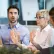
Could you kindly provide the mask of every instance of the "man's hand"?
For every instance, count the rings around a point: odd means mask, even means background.
[[[20,42],[20,34],[14,27],[10,32],[11,39],[13,42],[13,44],[18,44],[16,43]]]

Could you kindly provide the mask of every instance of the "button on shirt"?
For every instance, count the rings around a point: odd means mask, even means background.
[[[20,31],[20,39],[22,44],[28,45],[29,43],[29,30],[25,27],[22,25],[18,23],[16,26],[14,26],[18,31],[19,33]],[[0,32],[0,36],[1,36],[3,44],[12,44],[13,43],[10,37],[10,31],[11,29],[8,23],[7,25],[5,25],[1,26]]]
[[[41,31],[37,32],[35,38],[34,36],[34,41],[32,42],[39,44],[42,48],[46,48],[50,47],[51,38],[52,34],[51,36],[52,32],[52,27],[51,29],[50,25],[48,25]]]

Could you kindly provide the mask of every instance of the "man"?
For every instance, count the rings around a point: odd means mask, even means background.
[[[44,10],[39,10],[36,14],[36,16],[37,20],[36,18],[37,24],[40,28],[41,29],[37,31],[33,31],[31,34],[30,39],[31,37],[31,42],[30,46],[27,47],[30,48],[33,50],[36,48],[36,50],[40,50],[41,52],[41,54],[50,54],[49,47],[52,47],[49,45],[51,45],[50,41],[51,43],[51,36],[53,28],[50,28],[52,27],[48,24],[49,20],[49,14],[47,10],[43,9]]]
[[[2,43],[5,45],[12,44],[16,44],[17,45],[20,39],[21,44],[23,44],[28,45],[29,43],[29,30],[25,27],[23,25],[19,24],[18,20],[19,18],[19,9],[14,5],[10,6],[7,10],[8,17],[9,23],[9,24],[2,26],[1,27],[0,31],[0,35],[2,39]]]

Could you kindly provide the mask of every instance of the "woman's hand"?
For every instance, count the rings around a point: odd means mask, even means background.
[[[33,42],[33,40],[36,35],[35,36],[36,32],[37,31],[33,31],[31,32],[30,33],[30,42]]]
[[[35,54],[40,53],[40,49],[39,51],[35,46],[31,45],[27,46],[29,50],[33,52]]]

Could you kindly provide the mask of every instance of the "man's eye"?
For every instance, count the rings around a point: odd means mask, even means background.
[[[13,12],[16,14],[17,14],[17,12]]]
[[[12,14],[12,12],[9,13]]]

